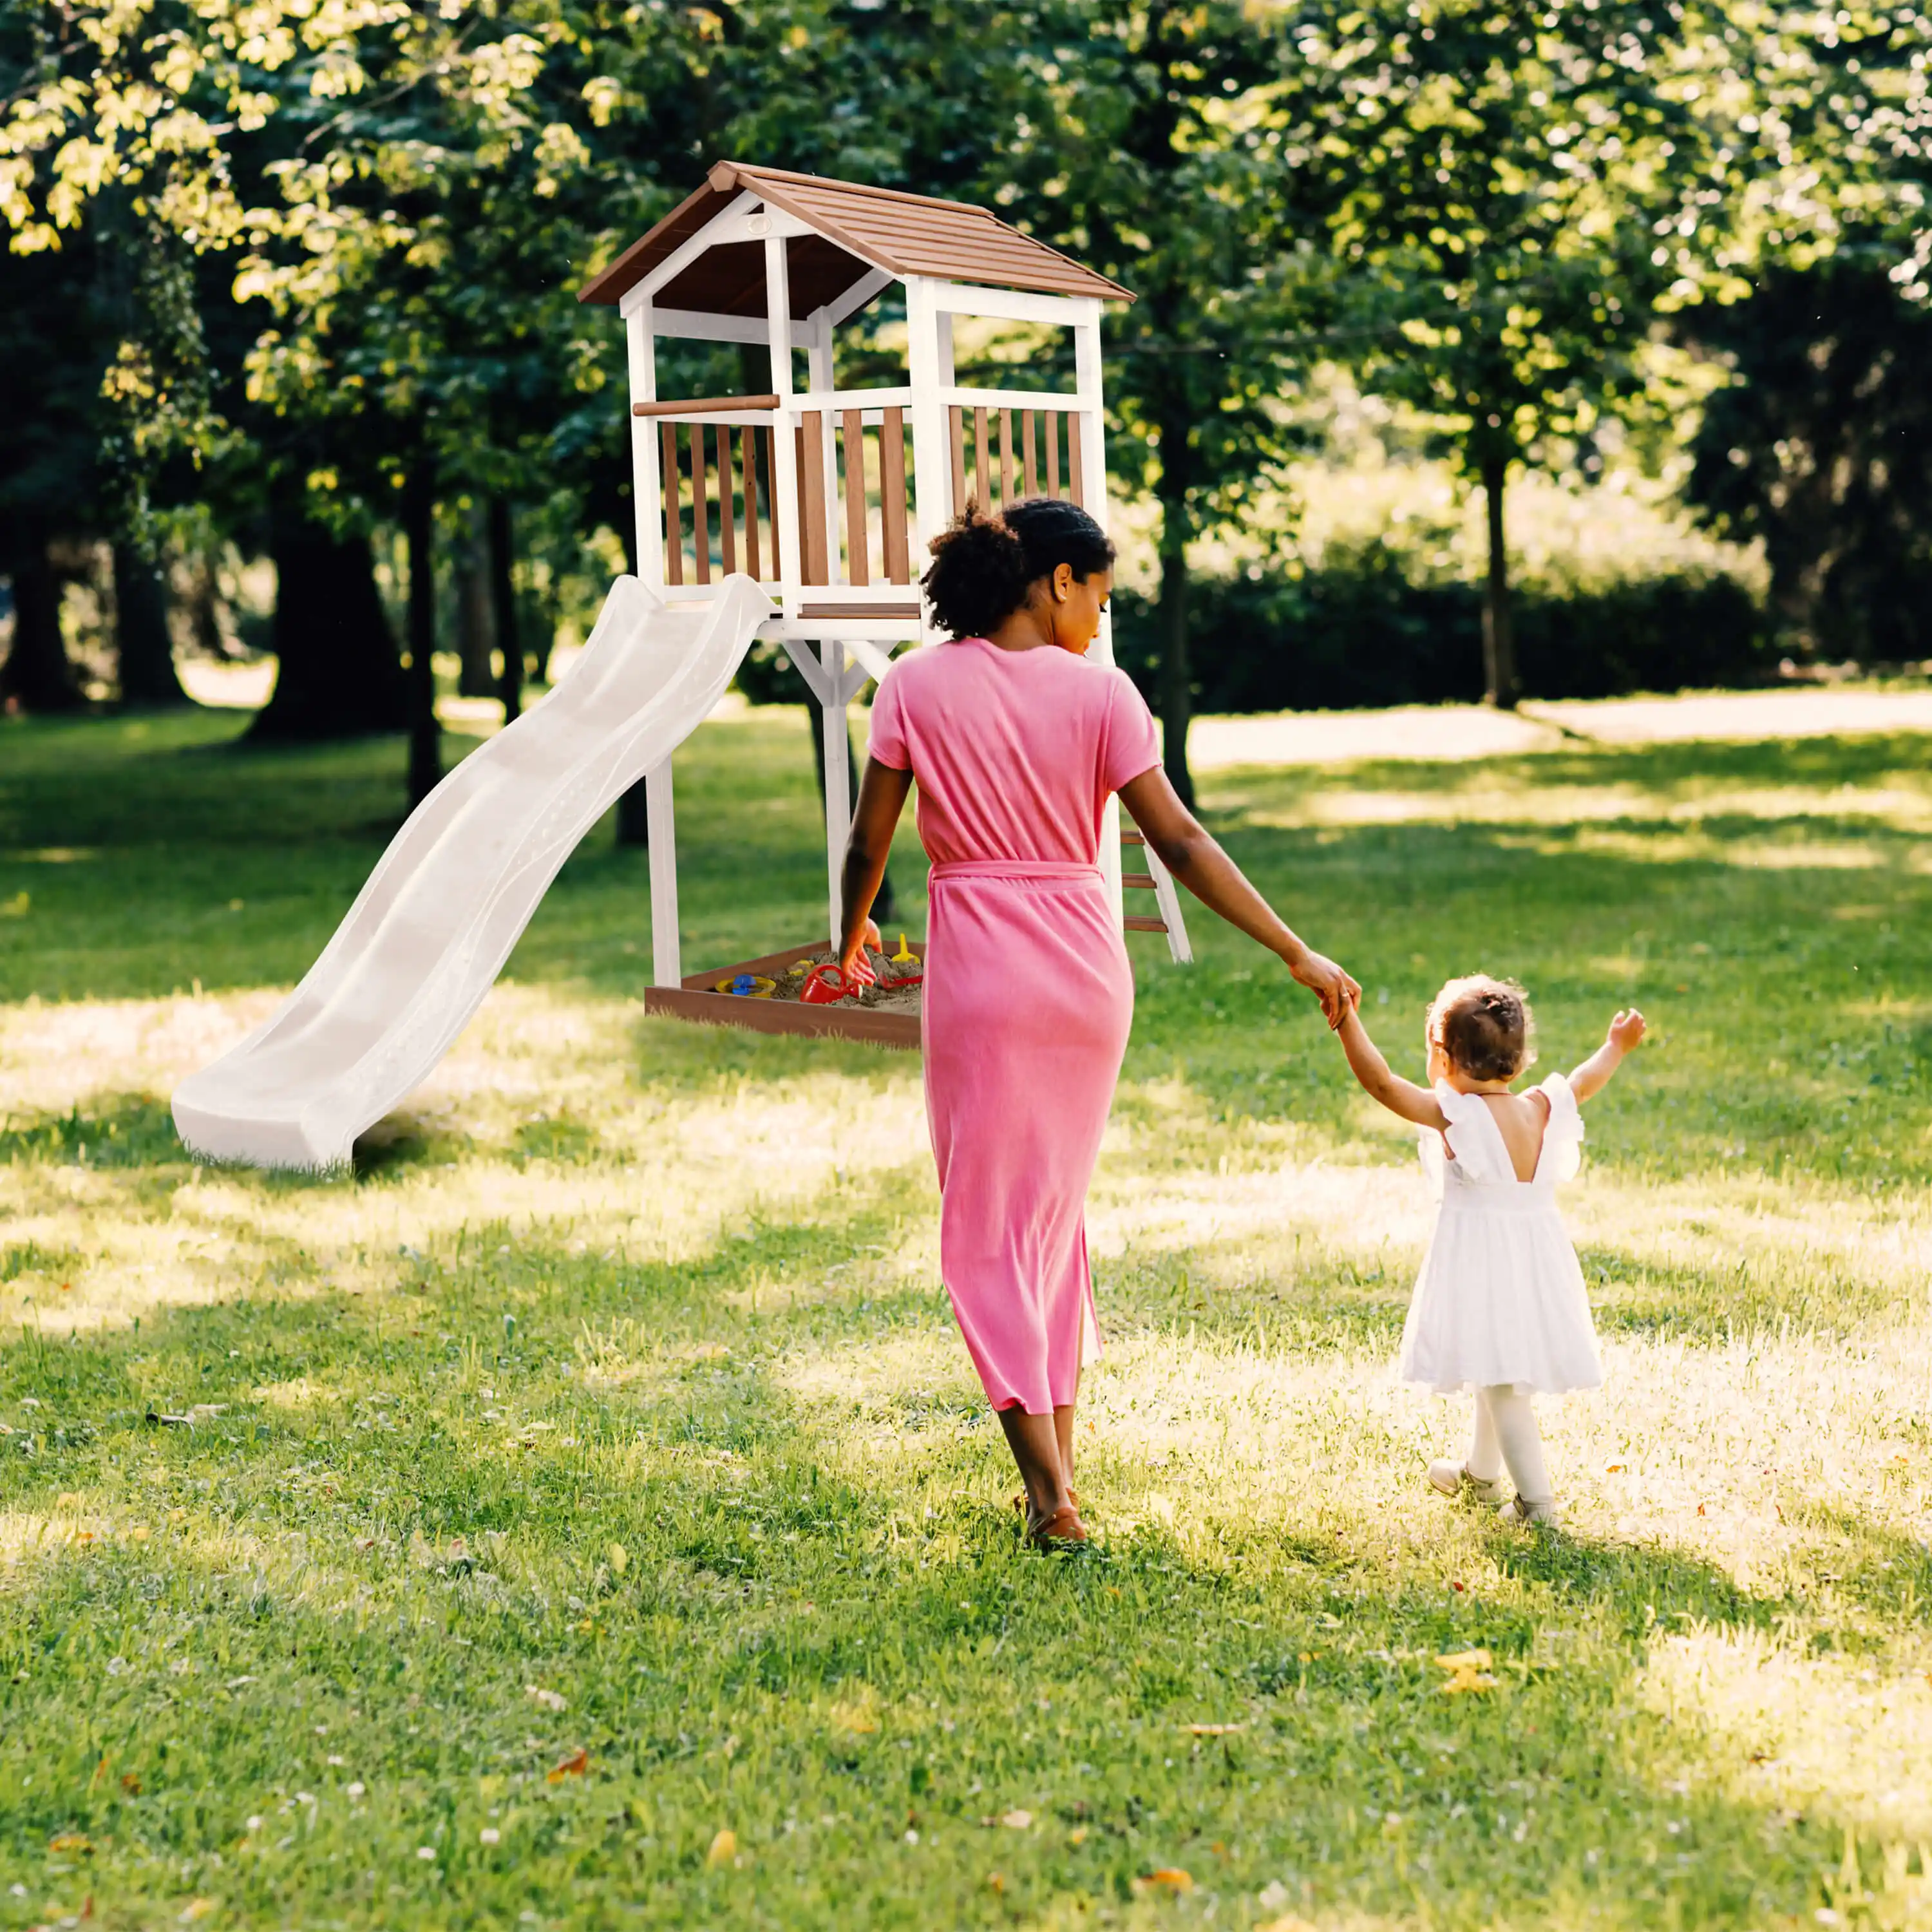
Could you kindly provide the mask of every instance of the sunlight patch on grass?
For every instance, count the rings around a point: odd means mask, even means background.
[[[1666,1637],[1652,1646],[1642,1679],[1644,1704],[1675,1724],[1702,1732],[1715,1747],[1712,1767],[1741,1798],[1758,1806],[1822,1811],[1833,1822],[1888,1838],[1932,1840],[1932,1684],[1920,1658],[1817,1654],[1765,1630],[1703,1629]]]

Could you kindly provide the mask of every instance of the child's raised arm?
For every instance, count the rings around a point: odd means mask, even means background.
[[[1363,1088],[1378,1102],[1400,1118],[1441,1131],[1449,1124],[1430,1090],[1394,1074],[1381,1052],[1367,1035],[1355,1005],[1351,1002],[1336,1031],[1351,1068]]]
[[[1580,1105],[1590,1099],[1607,1084],[1628,1053],[1635,1048],[1646,1035],[1646,1022],[1640,1010],[1620,1010],[1610,1024],[1604,1044],[1569,1076],[1569,1084]]]

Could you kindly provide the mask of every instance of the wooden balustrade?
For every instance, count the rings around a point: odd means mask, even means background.
[[[1085,506],[1084,466],[1078,416],[1072,410],[952,406],[948,412],[953,503],[961,508],[970,499],[991,513],[1024,499],[1044,495]],[[1066,458],[1063,489],[1062,448]]]
[[[914,583],[907,411],[896,406],[802,411],[793,433],[798,517],[792,532],[796,580],[806,586],[861,588]],[[773,431],[770,427],[658,420],[665,584],[704,585],[740,569],[763,583],[778,580]],[[972,499],[991,512],[1040,494],[1086,503],[1079,417],[1071,410],[954,407],[949,411],[952,498],[956,507]],[[634,412],[758,408],[775,398],[703,399],[700,404],[637,406]]]

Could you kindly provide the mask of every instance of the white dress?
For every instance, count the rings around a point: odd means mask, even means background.
[[[1422,1158],[1439,1202],[1437,1222],[1413,1293],[1404,1330],[1399,1370],[1402,1378],[1443,1394],[1507,1384],[1522,1392],[1556,1393],[1600,1386],[1603,1376],[1583,1274],[1556,1207],[1556,1184],[1576,1174],[1585,1129],[1568,1078],[1558,1072],[1540,1083],[1550,1111],[1534,1178],[1519,1180],[1499,1128],[1485,1100],[1438,1082],[1434,1094],[1449,1124],[1446,1137],[1430,1130],[1421,1136]]]

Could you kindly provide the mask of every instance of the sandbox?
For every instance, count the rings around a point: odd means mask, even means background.
[[[848,1038],[901,1050],[916,1050],[920,1040],[923,940],[907,942],[905,950],[914,955],[910,964],[895,964],[892,952],[869,955],[880,976],[879,985],[826,1004],[808,1004],[798,997],[812,966],[836,957],[823,941],[686,977],[677,988],[651,986],[646,992],[646,1010],[700,1023],[733,1026],[764,1033]]]

